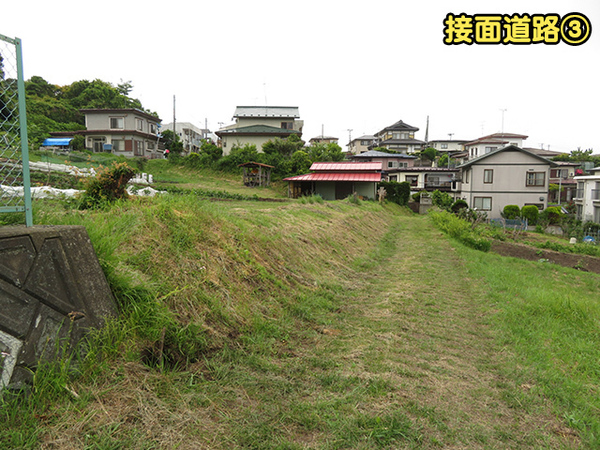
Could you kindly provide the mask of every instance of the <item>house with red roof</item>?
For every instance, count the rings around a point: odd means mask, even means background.
[[[337,200],[344,199],[355,193],[362,198],[375,199],[377,194],[377,184],[382,181],[383,167],[382,162],[314,162],[310,168],[311,173],[285,178],[288,183],[288,195],[292,198],[311,195],[319,195],[326,200]]]

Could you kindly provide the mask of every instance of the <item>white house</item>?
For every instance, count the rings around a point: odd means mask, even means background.
[[[529,136],[511,133],[495,133],[490,135],[484,136],[472,141],[464,143],[464,150],[468,152],[470,158],[476,158],[485,154],[492,152],[509,145],[523,148],[523,142]]]
[[[221,140],[224,155],[228,155],[234,146],[242,147],[247,144],[255,145],[258,151],[262,151],[262,145],[268,141],[277,138],[283,139],[293,134],[302,136],[303,121],[299,119],[299,108],[283,106],[237,106],[234,115],[235,123],[220,129],[216,133]]]
[[[600,167],[597,167],[590,170],[593,175],[575,176],[574,179],[577,183],[577,188],[574,200],[577,210],[577,218],[583,221],[592,221],[600,224]]]
[[[462,198],[467,202],[469,207],[487,212],[489,218],[500,218],[505,205],[535,205],[541,210],[546,209],[548,201],[550,167],[557,167],[556,163],[517,146],[509,145],[474,158],[459,166],[460,172],[459,181],[454,189],[457,193],[457,198]]]

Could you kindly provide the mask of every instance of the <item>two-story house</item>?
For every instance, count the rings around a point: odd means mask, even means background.
[[[490,135],[484,136],[469,142],[464,143],[464,149],[468,154],[468,158],[476,158],[483,155],[497,150],[506,146],[511,145],[523,148],[523,142],[529,136],[511,133],[495,133]]]
[[[546,208],[548,203],[549,181],[550,168],[557,167],[556,163],[522,148],[513,145],[509,145],[474,158],[459,166],[460,172],[459,178],[460,182],[456,184],[457,197],[464,199],[470,208],[486,212],[490,218],[500,218],[505,205],[535,205],[541,210]]]
[[[159,128],[161,119],[153,115],[137,109],[82,109],[81,111],[85,116],[86,130],[77,132],[85,137],[85,148],[94,152],[110,152],[128,157],[140,156],[152,159],[162,157],[162,151],[159,147]]]
[[[375,136],[371,135],[364,135],[351,140],[347,146],[348,148],[348,154],[355,155],[369,151],[369,148],[374,148],[373,144],[375,143]]]
[[[415,133],[420,129],[405,123],[401,119],[399,121],[381,130],[375,134],[375,142],[371,148],[381,147],[392,151],[410,154],[421,150],[426,142],[415,139]]]
[[[574,200],[576,207],[577,218],[583,221],[592,221],[600,224],[600,166],[590,170],[591,175],[575,176],[574,178],[577,183],[577,189]]]
[[[237,106],[233,118],[236,122],[215,132],[220,139],[224,155],[228,155],[234,146],[242,147],[247,144],[256,145],[257,151],[262,152],[262,145],[268,141],[277,138],[283,139],[295,134],[302,137],[303,120],[299,120],[299,108],[283,106]]]

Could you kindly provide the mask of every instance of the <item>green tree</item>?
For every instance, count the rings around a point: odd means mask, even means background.
[[[426,149],[422,150],[419,154],[421,158],[421,159],[425,159],[432,162],[435,161],[436,158],[438,154],[438,152],[435,148],[431,147],[427,147]]]
[[[181,154],[183,150],[183,144],[180,140],[179,136],[178,136],[171,130],[164,130],[161,134],[161,141],[164,145],[165,149],[167,149],[174,154],[177,155]]]
[[[270,155],[273,154],[278,154],[285,157],[289,158],[297,151],[303,148],[303,143],[297,134],[293,134],[288,137],[283,139],[275,138],[274,140],[270,140],[263,144],[262,149],[263,153]]]

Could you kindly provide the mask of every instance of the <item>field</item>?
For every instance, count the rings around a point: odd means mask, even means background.
[[[28,396],[2,398],[0,448],[63,449],[234,449],[389,449],[394,448],[545,449],[598,448],[600,444],[600,275],[537,260],[529,261],[468,249],[440,232],[428,217],[415,215],[397,205],[347,201],[285,200],[283,186],[257,191],[243,187],[238,178],[181,170],[162,161],[147,165],[161,186],[179,188],[156,198],[129,199],[102,210],[77,211],[62,202],[40,201],[34,205],[34,223],[86,225],[122,315],[96,334],[82,356],[41,369]],[[200,193],[222,191],[246,197],[212,199]]]

